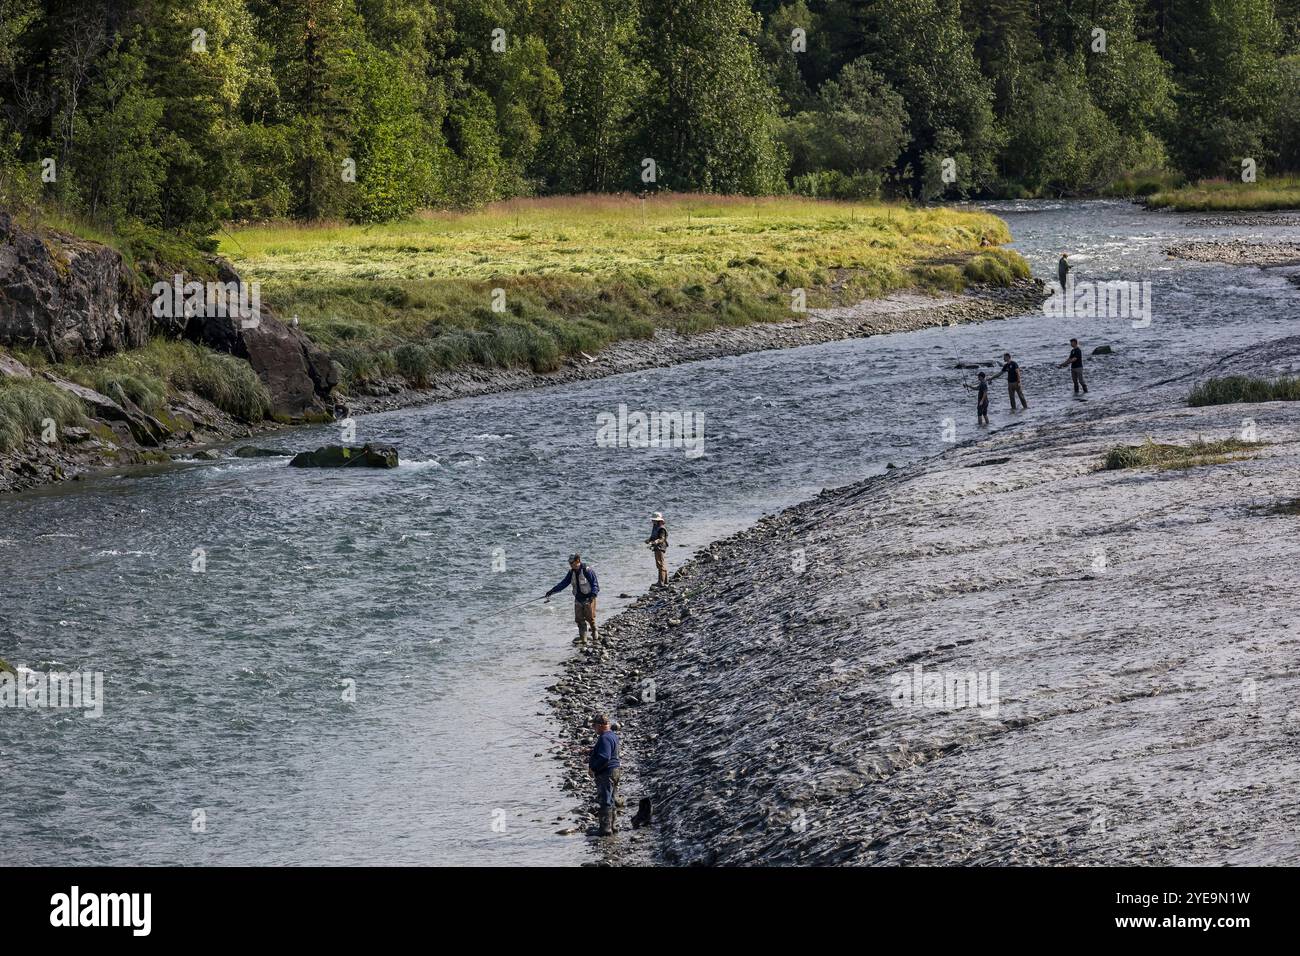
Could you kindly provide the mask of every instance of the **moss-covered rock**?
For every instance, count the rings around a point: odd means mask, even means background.
[[[322,446],[314,451],[298,453],[289,464],[294,467],[331,468],[360,467],[365,468],[398,468],[399,461],[396,449],[389,446],[380,446],[367,443],[361,447],[334,445]]]

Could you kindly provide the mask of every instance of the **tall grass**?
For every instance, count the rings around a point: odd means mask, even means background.
[[[1234,438],[1208,442],[1199,438],[1188,445],[1161,444],[1149,439],[1142,445],[1132,446],[1116,446],[1107,452],[1102,465],[1103,470],[1115,470],[1137,468],[1149,468],[1157,470],[1183,469],[1235,460],[1232,456],[1240,452],[1257,450],[1265,443],[1249,442]]]
[[[207,399],[223,411],[245,421],[260,421],[270,416],[271,402],[268,390],[248,363],[233,356],[216,352],[186,341],[155,339],[143,348],[120,353],[92,363],[65,367],[63,371],[74,380],[116,399],[120,393],[152,415],[164,414],[169,394],[182,389]]]
[[[1144,201],[1148,208],[1157,209],[1166,208],[1178,211],[1206,212],[1243,211],[1266,211],[1300,209],[1300,176],[1288,175],[1271,177],[1255,183],[1225,180],[1207,180],[1175,189],[1162,190],[1148,196]]]
[[[1286,377],[1271,379],[1248,376],[1229,376],[1210,379],[1194,387],[1187,400],[1189,405],[1195,407],[1228,404],[1279,401],[1300,401],[1300,378]]]
[[[264,300],[287,316],[298,315],[301,327],[340,362],[350,383],[398,373],[418,384],[437,371],[469,363],[550,371],[580,352],[593,353],[615,340],[650,338],[659,327],[690,333],[723,326],[792,319],[791,292],[802,287],[810,307],[854,301],[908,287],[960,288],[971,282],[1005,283],[1029,269],[1016,253],[980,246],[982,237],[995,244],[1011,240],[1005,223],[983,212],[790,198],[760,199],[679,194],[643,199],[625,195],[513,200],[468,213],[426,213],[406,221],[375,226],[274,224],[235,229],[220,247],[247,278],[261,280]]]
[[[52,420],[56,425],[56,435],[63,427],[80,424],[85,418],[82,402],[44,379],[23,379],[0,376],[0,451],[11,451],[20,447],[28,440],[41,437],[45,430],[46,422]]]

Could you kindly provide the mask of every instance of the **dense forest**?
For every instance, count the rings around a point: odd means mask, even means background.
[[[0,203],[42,207],[111,227],[129,221],[205,236],[223,221],[293,218],[382,222],[431,206],[469,207],[512,196],[578,192],[676,190],[755,194],[791,192],[840,198],[1090,194],[1142,176],[1235,177],[1250,158],[1261,176],[1300,168],[1300,0],[423,0],[0,0]]]

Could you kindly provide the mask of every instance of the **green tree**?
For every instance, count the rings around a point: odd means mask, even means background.
[[[644,133],[645,157],[656,161],[659,185],[677,189],[754,194],[780,190],[787,160],[778,139],[777,97],[764,73],[754,41],[760,22],[743,0],[666,0],[647,11],[643,21],[644,52],[655,74],[650,92],[649,121]],[[638,169],[630,170],[629,181],[639,184]]]
[[[621,183],[632,166],[631,141],[637,126],[636,112],[647,91],[649,71],[636,52],[640,5],[619,0],[577,0],[561,4],[551,24],[553,36],[548,42],[563,91],[562,107],[539,163],[550,188],[562,191],[606,191]]]
[[[1167,33],[1167,48],[1171,51],[1174,74],[1178,87],[1175,97],[1177,117],[1170,148],[1181,169],[1191,175],[1238,175],[1242,158],[1263,159],[1270,129],[1274,128],[1279,82],[1277,55],[1282,35],[1274,17],[1272,0],[1172,0]]]

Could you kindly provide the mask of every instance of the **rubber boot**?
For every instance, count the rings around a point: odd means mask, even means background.
[[[605,837],[612,836],[614,831],[613,808],[602,808],[600,812],[599,823],[598,836]]]

